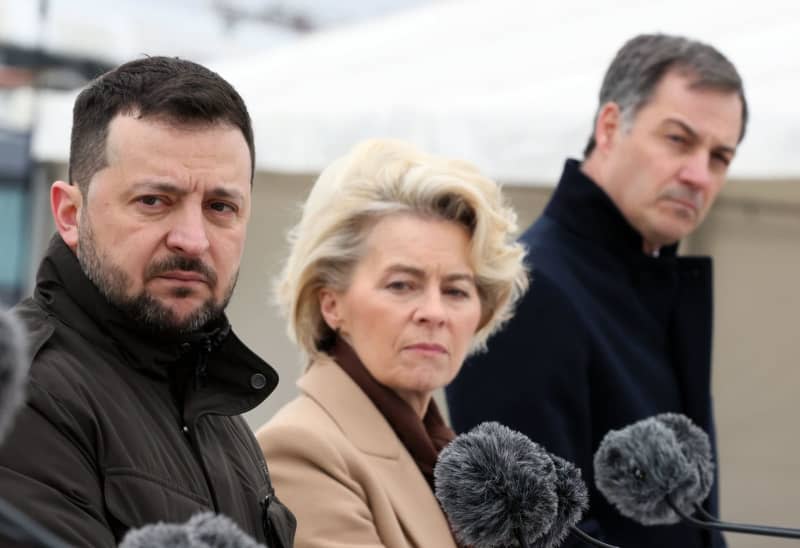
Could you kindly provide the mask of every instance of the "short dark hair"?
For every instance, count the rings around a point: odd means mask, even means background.
[[[106,144],[111,120],[119,114],[136,115],[140,118],[158,118],[180,125],[225,123],[241,130],[249,148],[251,161],[251,184],[254,170],[255,155],[252,123],[244,101],[231,85],[216,73],[196,63],[178,58],[154,56],[128,62],[102,75],[91,82],[81,92],[74,103],[69,164],[69,183],[78,185],[85,196],[93,174],[107,165]]]
[[[734,65],[721,53],[710,45],[683,37],[660,34],[643,34],[630,39],[617,53],[606,73],[599,94],[599,105],[595,117],[595,124],[601,108],[610,101],[618,105],[626,122],[630,123],[651,97],[657,85],[667,73],[674,70],[685,73],[692,79],[691,86],[697,88],[708,88],[737,93],[742,102],[742,122],[739,141],[744,137],[748,116],[748,111],[742,80]],[[584,151],[584,156],[588,157],[595,146],[593,123],[592,133]]]

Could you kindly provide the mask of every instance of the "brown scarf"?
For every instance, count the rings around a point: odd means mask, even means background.
[[[379,410],[410,454],[433,491],[434,489],[433,471],[439,453],[455,436],[454,431],[447,426],[442,418],[435,401],[431,399],[425,415],[421,421],[412,407],[393,391],[380,383],[370,374],[350,345],[339,336],[329,351],[339,365],[362,390]],[[454,536],[457,545],[461,548],[472,548],[458,543]]]
[[[433,470],[439,453],[455,436],[454,431],[447,426],[441,416],[435,402],[432,398],[425,415],[421,421],[411,406],[392,390],[378,382],[368,371],[350,345],[338,336],[337,340],[329,352],[340,366],[370,399],[386,419],[415,462],[432,489],[434,489]]]

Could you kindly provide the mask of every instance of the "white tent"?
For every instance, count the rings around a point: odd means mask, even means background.
[[[603,72],[623,40],[642,32],[680,33],[712,43],[732,59],[743,75],[752,115],[747,137],[732,168],[733,178],[800,178],[800,157],[792,146],[800,136],[800,2],[769,0],[734,7],[730,2],[685,0],[666,2],[564,0],[557,2],[526,0],[466,0],[436,3],[392,17],[314,35],[290,45],[212,65],[242,93],[254,118],[259,169],[272,172],[315,173],[362,138],[385,136],[407,139],[427,150],[469,159],[491,175],[507,182],[553,184],[567,155],[578,156],[587,139]],[[39,159],[62,161],[66,156],[71,97],[43,100],[34,148]]]
[[[285,27],[258,21],[239,21],[230,25],[223,17],[218,3],[211,0],[117,0],[113,2],[102,0],[49,0],[45,2],[26,0],[0,0],[0,42],[63,56],[115,63],[146,53],[159,54],[166,52],[195,60],[206,61],[210,56],[233,55],[257,44],[261,47],[276,45],[296,39],[296,33]]]

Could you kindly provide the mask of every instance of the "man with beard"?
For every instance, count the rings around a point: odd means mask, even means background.
[[[640,35],[625,43],[613,60],[602,83],[595,121],[583,161],[567,160],[561,179],[542,216],[520,237],[530,253],[531,285],[511,321],[488,345],[488,352],[467,363],[447,392],[452,425],[461,432],[483,421],[495,420],[520,431],[580,467],[590,490],[590,508],[581,527],[613,545],[655,548],[717,548],[725,544],[720,534],[700,531],[683,524],[647,528],[624,517],[594,488],[593,455],[606,432],[662,412],[684,413],[714,438],[710,375],[711,361],[712,287],[711,258],[676,256],[678,242],[698,228],[720,191],[746,126],[747,110],[741,78],[729,60],[711,46],[677,36]],[[716,485],[706,504],[712,513],[718,512]]]
[[[231,517],[245,532],[272,547],[292,546],[295,519],[275,497],[260,449],[240,414],[258,405],[277,386],[277,373],[234,336],[224,312],[236,281],[250,215],[254,154],[251,120],[242,99],[228,83],[201,65],[173,58],[151,57],[122,65],[89,84],[77,98],[74,109],[68,182],[58,181],[51,186],[51,205],[57,230],[39,270],[34,296],[14,308],[28,329],[32,363],[27,402],[0,451],[0,491],[7,500],[68,543],[77,546],[116,546],[129,529],[160,521],[180,523],[199,511],[214,511]]]

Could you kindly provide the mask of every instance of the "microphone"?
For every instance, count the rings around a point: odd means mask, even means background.
[[[701,503],[709,494],[713,481],[714,467],[711,456],[711,445],[706,433],[683,414],[666,413],[645,419],[621,429],[608,432],[600,444],[594,456],[595,481],[598,489],[621,514],[643,525],[673,524],[684,521],[698,528],[789,538],[800,538],[800,530],[796,529],[739,524],[722,522],[702,509]],[[692,516],[696,511],[703,520]]]
[[[524,435],[495,422],[484,422],[467,433],[459,435],[441,451],[434,469],[435,494],[448,517],[455,536],[459,543],[477,548],[492,548],[506,546],[529,547],[549,530],[556,516],[558,500],[553,488],[556,473],[553,462],[544,450]]]
[[[0,311],[0,443],[2,443],[12,424],[15,416],[25,401],[25,390],[30,362],[27,358],[25,334],[22,327],[16,317],[9,311]]]
[[[558,499],[558,508],[556,517],[549,531],[532,545],[533,548],[554,548],[561,545],[565,538],[571,533],[591,545],[603,548],[618,548],[597,539],[577,527],[589,505],[588,489],[582,478],[582,471],[572,463],[550,452],[549,456],[553,461],[556,473],[556,479],[553,487]]]
[[[654,417],[636,423],[618,431],[612,430],[605,436],[594,456],[595,481],[598,489],[623,515],[644,525],[673,524],[680,521],[680,517],[675,513],[666,499],[668,494],[678,507],[687,512],[692,512],[695,503],[704,499],[710,491],[710,485],[703,491],[697,467],[690,464],[670,424]],[[690,423],[684,430],[698,434],[690,428],[699,429]],[[704,455],[693,455],[692,461],[703,460]],[[707,458],[708,466],[712,467],[709,450]]]
[[[511,546],[526,548],[552,548],[560,545],[569,532],[574,532],[588,542],[604,548],[616,548],[590,537],[575,527],[588,505],[587,489],[581,478],[580,470],[566,460],[550,454],[526,436],[495,422],[484,422],[469,432],[458,436],[441,451],[434,469],[435,494],[449,520],[455,536],[459,543],[477,548],[493,548]]]
[[[687,416],[676,413],[663,413],[655,417],[660,423],[670,429],[674,435],[678,446],[686,459],[689,467],[696,473],[691,484],[687,486],[683,496],[688,500],[694,501],[695,506],[700,507],[700,503],[706,499],[711,490],[714,480],[714,466],[711,445],[708,435],[691,421]]]
[[[161,522],[130,530],[125,536],[118,548],[266,548],[240,529],[238,525],[225,515],[207,512],[194,515],[188,522],[181,524],[165,523]]]
[[[582,517],[584,512],[588,509],[588,491],[582,477],[581,470],[565,459],[551,453],[549,456],[553,462],[555,471],[554,489],[558,500],[558,505],[554,521],[548,531],[532,545],[537,548],[547,548],[560,546],[564,540],[575,527]]]

